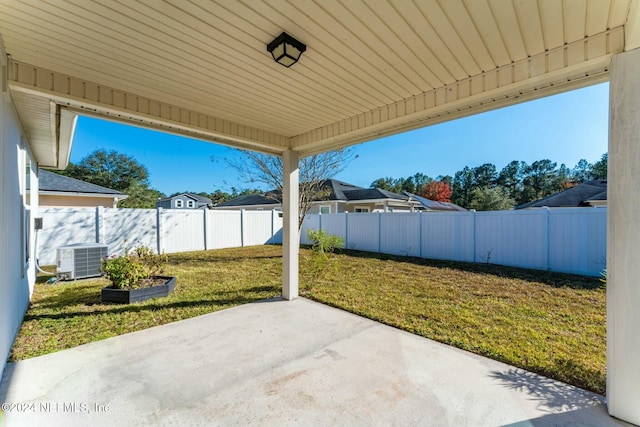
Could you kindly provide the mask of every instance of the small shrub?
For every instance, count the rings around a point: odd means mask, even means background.
[[[162,273],[167,260],[167,256],[156,254],[149,248],[144,246],[140,246],[131,252],[125,251],[125,255],[107,259],[103,261],[102,270],[111,282],[111,286],[115,288],[126,289],[133,289],[141,287],[149,283],[150,279]]]
[[[166,254],[156,254],[153,250],[148,247],[144,246],[140,246],[133,251],[133,255],[142,263],[147,271],[147,276],[156,276],[162,274],[164,271],[168,258]]]
[[[599,279],[602,284],[599,286],[602,288],[606,288],[607,284],[607,270],[605,269],[603,269],[600,274],[600,279]]]
[[[308,237],[312,242],[312,251],[311,274],[316,279],[320,279],[324,272],[330,267],[337,271],[338,266],[337,259],[330,259],[330,255],[334,253],[336,249],[343,248],[344,246],[344,239],[340,236],[327,233],[323,230],[308,229]]]
[[[323,255],[326,259],[329,254],[335,252],[336,249],[344,247],[344,239],[343,237],[327,233],[323,230],[308,229],[308,237],[312,242],[312,249],[315,254]]]

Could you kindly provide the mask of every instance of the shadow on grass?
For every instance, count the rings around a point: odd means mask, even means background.
[[[216,256],[215,251],[209,255],[207,254],[203,254],[199,256],[195,256],[191,254],[187,256],[176,254],[171,255],[167,264],[170,265],[180,265],[182,266],[200,263],[233,262],[260,259],[281,259],[282,257],[281,253],[276,254],[252,255],[249,252],[245,257],[241,254],[235,254],[231,256]]]
[[[518,279],[531,282],[542,283],[557,288],[567,287],[575,289],[596,289],[601,288],[602,284],[598,278],[539,270],[526,269],[492,264],[438,260],[404,256],[349,250],[344,249],[336,252],[336,253],[347,256],[366,259],[388,260],[405,263],[436,268],[448,268],[473,273],[490,275],[503,278]]]
[[[573,411],[588,408],[603,403],[603,398],[597,395],[564,383],[547,378],[533,373],[517,369],[512,368],[504,371],[492,371],[489,376],[503,383],[507,388],[525,393],[529,396],[531,400],[536,401],[539,409],[544,411],[553,412],[558,410],[569,411]]]
[[[46,308],[62,310],[79,305],[97,306],[95,310],[89,311],[66,311],[62,313],[40,314],[33,314],[27,313],[24,317],[24,321],[47,319],[62,319],[76,317],[83,317],[107,314],[132,313],[144,311],[156,311],[175,308],[190,308],[207,306],[218,307],[240,305],[265,299],[265,293],[277,293],[279,288],[272,286],[258,286],[250,288],[235,290],[220,290],[215,292],[216,295],[238,294],[237,296],[228,298],[212,298],[193,300],[177,301],[166,298],[163,303],[158,303],[159,299],[139,303],[129,304],[102,303],[100,293],[96,294],[92,291],[92,295],[83,295],[77,298],[66,298],[62,295],[57,295],[46,298],[54,303],[46,304]]]

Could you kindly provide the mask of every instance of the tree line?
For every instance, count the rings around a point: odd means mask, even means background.
[[[101,186],[127,194],[129,197],[119,202],[117,207],[126,208],[155,208],[157,200],[167,197],[166,194],[150,186],[148,169],[133,157],[111,150],[97,149],[83,158],[76,164],[70,162],[66,170],[52,170],[52,172]],[[220,203],[242,195],[258,193],[257,189],[239,189],[232,187],[230,193],[218,189],[211,193],[203,192],[189,192],[212,199],[214,204]],[[169,195],[171,197],[184,192],[177,192]]]
[[[380,188],[397,193],[408,192],[436,201],[451,202],[469,209],[484,210],[497,210],[510,209],[518,205],[539,199],[590,180],[606,180],[608,154],[604,153],[599,160],[592,164],[582,158],[572,169],[563,164],[559,165],[548,159],[539,160],[529,164],[523,161],[514,160],[498,171],[495,165],[488,163],[475,167],[466,166],[452,176],[439,176],[434,179],[422,173],[404,178],[379,178],[371,183],[371,188]]]
[[[469,209],[484,210],[495,210],[510,209],[518,205],[542,198],[589,180],[606,179],[608,154],[604,153],[593,165],[583,158],[572,168],[545,159],[528,163],[514,160],[498,171],[494,164],[488,163],[475,167],[466,166],[452,176],[439,176],[434,179],[421,172],[405,178],[379,178],[371,183],[371,188],[380,188],[397,193],[408,192],[433,200],[454,203]],[[76,164],[70,163],[66,170],[53,172],[129,194],[128,198],[119,202],[118,206],[124,208],[155,208],[156,201],[167,196],[150,186],[148,169],[132,157],[112,150],[99,149],[89,154]],[[233,165],[239,172],[241,177],[249,184],[267,184],[276,189],[281,188],[281,164],[269,156],[249,152],[241,164]],[[304,182],[317,182],[329,178],[345,168],[354,157],[350,150],[340,150],[303,159],[301,166]],[[232,187],[230,192],[218,189],[210,193],[192,192],[211,199],[214,205],[242,195],[262,192],[254,188],[239,189]],[[308,188],[309,200],[314,195],[313,188]]]

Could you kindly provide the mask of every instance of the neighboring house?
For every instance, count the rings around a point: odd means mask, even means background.
[[[421,204],[416,209],[424,212],[441,211],[461,211],[459,212],[467,211],[467,209],[453,203],[449,202],[441,202],[428,199],[408,192],[403,193]]]
[[[328,194],[327,200],[314,201],[308,213],[320,213],[324,214],[348,212],[412,212],[420,203],[405,195],[395,193],[377,188],[364,188],[333,179],[329,179],[322,183]],[[281,196],[273,191],[265,195],[253,195],[241,196],[217,205],[215,209],[245,209],[250,210],[281,209]]]
[[[174,196],[158,200],[156,203],[156,208],[175,209],[192,209],[207,208],[212,206],[212,202],[211,199],[192,193],[182,193]]]
[[[514,209],[528,209],[546,207],[598,207],[607,205],[607,180],[593,180],[572,187],[560,192],[541,199],[516,206]]]
[[[116,208],[118,202],[127,198],[129,196],[118,191],[65,176],[45,170],[40,169],[38,173],[39,179],[39,186],[38,190],[40,207],[101,207]]]

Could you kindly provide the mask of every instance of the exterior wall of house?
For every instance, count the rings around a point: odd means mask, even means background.
[[[156,208],[171,209],[171,204],[172,202],[170,198],[169,200],[165,200],[157,201],[156,204]]]
[[[1,360],[0,373],[4,370],[5,364],[15,337],[23,319],[35,281],[33,216],[37,215],[37,165],[31,161],[32,157],[13,104],[8,94],[0,86],[0,143],[0,209],[1,213],[0,234],[0,356]],[[5,81],[6,56],[0,43],[0,81]],[[30,186],[32,196],[27,197],[27,190]]]
[[[184,196],[176,196],[168,200],[158,201],[155,206],[166,209],[196,209],[207,205],[198,202],[198,201],[188,197]],[[189,201],[194,205],[191,207],[188,206]],[[182,206],[178,206],[178,201],[182,202]]]
[[[68,196],[46,195],[39,195],[39,206],[44,207],[97,207],[114,208],[114,198],[96,197],[78,197]]]

